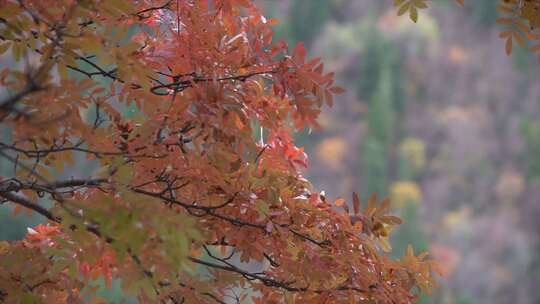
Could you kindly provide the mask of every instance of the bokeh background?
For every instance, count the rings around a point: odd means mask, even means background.
[[[275,34],[291,43],[303,41],[312,56],[322,56],[327,69],[335,71],[340,85],[348,91],[336,99],[334,107],[323,112],[320,122],[324,129],[297,136],[298,143],[305,147],[310,157],[310,167],[306,173],[310,180],[330,198],[349,198],[354,190],[365,199],[373,192],[392,197],[395,211],[407,222],[393,233],[393,255],[401,256],[410,242],[418,250],[430,250],[441,262],[448,275],[437,294],[423,303],[489,304],[496,303],[540,303],[540,65],[527,50],[516,48],[512,57],[505,56],[504,41],[498,37],[500,29],[496,22],[495,0],[470,0],[463,9],[453,0],[435,0],[430,10],[421,12],[417,25],[404,16],[397,17],[391,1],[357,0],[260,0],[267,16],[280,19]]]
[[[310,157],[310,167],[305,173],[318,189],[325,190],[328,198],[350,198],[352,191],[358,192],[364,200],[372,193],[392,197],[394,209],[406,222],[394,232],[392,256],[401,256],[410,242],[416,251],[429,250],[440,262],[446,274],[434,296],[422,298],[421,303],[466,304],[532,304],[540,302],[540,65],[527,50],[516,48],[510,58],[504,54],[504,41],[499,39],[494,0],[470,0],[462,9],[452,0],[434,0],[431,9],[422,11],[418,23],[414,24],[406,17],[397,17],[391,1],[369,0],[256,0],[269,18],[277,18],[276,39],[284,39],[292,45],[302,40],[312,56],[322,56],[327,70],[335,70],[339,84],[348,90],[336,99],[334,107],[325,110],[320,119],[322,130],[307,130],[297,136],[298,145],[304,146]],[[8,205],[0,207],[0,239],[20,239],[30,227],[42,221],[38,216],[13,215]],[[101,290],[113,301],[122,301],[117,282],[112,290]],[[8,162],[0,160],[0,174],[12,170]],[[9,130],[0,130],[0,136],[9,141]]]

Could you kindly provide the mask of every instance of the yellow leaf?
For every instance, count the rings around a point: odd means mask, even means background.
[[[1,254],[7,251],[10,246],[8,242],[6,241],[0,241],[0,254]]]
[[[381,238],[379,241],[381,248],[384,252],[391,252],[392,250],[391,244],[389,243],[388,238]]]
[[[381,221],[387,224],[396,225],[402,224],[403,222],[400,217],[390,215],[386,215],[382,217],[381,216]]]
[[[407,247],[407,256],[410,257],[414,257],[414,250],[411,244],[410,243]]]

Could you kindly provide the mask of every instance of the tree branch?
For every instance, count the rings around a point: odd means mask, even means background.
[[[25,88],[19,92],[5,99],[4,101],[0,102],[0,112],[6,112],[0,119],[0,120],[11,113],[11,112],[16,111],[15,107],[16,103],[25,97],[30,94],[38,91],[43,89],[37,85],[34,81],[29,78],[27,84]]]
[[[11,192],[0,192],[0,197],[3,197],[4,199],[32,210],[41,215],[54,222],[60,223],[61,219],[53,215],[50,211],[43,207],[34,203],[26,198],[22,196],[15,194]]]
[[[0,182],[0,194],[4,192],[17,192],[24,189],[47,192],[52,194],[56,193],[56,189],[79,187],[92,187],[99,186],[108,180],[100,178],[98,179],[76,179],[61,181],[57,181],[46,184],[42,184],[19,181],[18,179],[11,179]]]

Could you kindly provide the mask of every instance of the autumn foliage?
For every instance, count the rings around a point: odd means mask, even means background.
[[[2,202],[43,215],[49,222],[30,229],[25,241],[0,243],[0,303],[51,303],[104,302],[94,295],[93,281],[102,277],[108,286],[115,279],[120,279],[123,293],[144,303],[232,303],[247,301],[258,303],[413,303],[421,290],[428,293],[435,283],[431,275],[435,265],[424,252],[417,256],[411,249],[400,260],[392,260],[383,252],[390,249],[387,235],[400,219],[389,214],[389,201],[373,197],[363,204],[355,193],[349,203],[342,199],[331,201],[314,189],[301,173],[308,163],[303,149],[294,145],[292,134],[305,128],[318,128],[317,117],[324,104],[332,106],[334,95],[344,91],[333,83],[333,73],[326,73],[319,58],[309,59],[301,43],[290,49],[285,43],[272,41],[272,25],[277,21],[266,19],[249,0],[183,1],[84,1],[2,0],[0,14],[0,52],[2,56],[1,85],[9,92],[0,101],[0,126],[11,129],[11,141],[0,143],[0,156],[13,164],[13,175],[0,177],[0,196]],[[73,167],[91,168],[62,179]]]
[[[534,53],[539,55],[540,62],[540,0],[492,0],[497,2],[496,10],[500,15],[496,21],[504,29],[499,33],[500,38],[505,39],[505,50],[508,55],[511,54],[515,43],[524,48],[528,48]],[[398,15],[403,15],[407,13],[412,21],[417,22],[419,17],[419,10],[424,9],[428,7],[429,0],[394,0],[394,5],[398,10]],[[468,1],[464,0],[454,0],[462,6]]]

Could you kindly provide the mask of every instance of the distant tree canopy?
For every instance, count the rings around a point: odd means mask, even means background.
[[[496,3],[496,10],[500,15],[495,21],[504,28],[500,33],[500,37],[506,40],[505,50],[507,54],[511,54],[515,43],[524,48],[529,47],[531,51],[538,54],[540,61],[540,34],[538,30],[540,27],[540,0],[491,0]],[[412,21],[417,22],[418,18],[418,10],[428,8],[429,0],[394,0],[394,5],[398,10],[398,15],[403,15],[407,13]],[[464,5],[467,0],[456,0],[459,4]]]
[[[307,166],[306,154],[292,141],[292,134],[307,127],[318,127],[317,118],[324,104],[333,105],[334,95],[344,91],[334,84],[334,73],[325,73],[320,58],[308,59],[302,43],[291,49],[284,43],[272,41],[272,20],[266,19],[250,0],[180,1],[0,0],[0,53],[2,57],[0,83],[7,92],[0,99],[0,128],[10,130],[9,140],[0,142],[0,157],[11,166],[0,175],[0,203],[14,206],[15,212],[26,209],[47,219],[47,223],[29,229],[24,241],[0,242],[0,303],[104,303],[95,293],[99,278],[111,287],[113,278],[120,282],[123,293],[144,303],[238,303],[248,300],[258,303],[415,303],[421,290],[428,293],[435,284],[432,274],[438,268],[425,252],[417,255],[410,246],[403,257],[394,259],[381,251],[389,248],[388,239],[392,228],[402,220],[389,214],[389,199],[379,202],[375,194],[363,205],[355,193],[350,202],[328,199],[303,177],[302,168]],[[382,65],[381,81],[387,81],[392,66]],[[388,99],[381,86],[374,94],[374,100]]]

